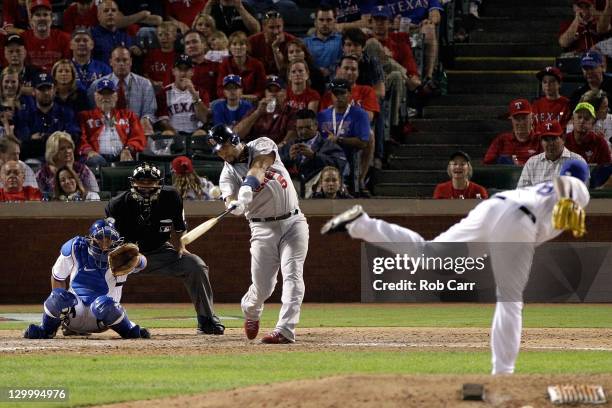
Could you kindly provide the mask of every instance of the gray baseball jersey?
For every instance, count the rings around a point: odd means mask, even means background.
[[[269,138],[261,137],[246,144],[244,149],[248,149],[248,161],[244,163],[237,163],[231,164],[226,162],[221,174],[219,183],[223,198],[231,196],[237,196],[239,190],[252,162],[258,156],[275,152],[275,162],[266,170],[264,181],[254,193],[253,199],[245,212],[246,218],[263,218],[281,216],[299,208],[299,202],[297,194],[287,170],[281,161],[277,145]]]

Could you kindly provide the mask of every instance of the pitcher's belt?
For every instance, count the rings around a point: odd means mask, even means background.
[[[278,221],[282,220],[287,219],[290,217],[299,213],[299,209],[296,209],[292,211],[287,213],[280,216],[275,217],[257,218],[253,218],[249,219],[249,221],[254,222],[267,222]]]

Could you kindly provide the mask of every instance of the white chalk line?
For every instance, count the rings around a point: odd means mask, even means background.
[[[342,347],[384,347],[399,348],[403,347],[412,348],[488,348],[488,345],[481,345],[457,343],[453,344],[411,343],[380,343],[366,342],[362,343],[356,342],[354,343],[332,343],[327,345]],[[582,347],[560,346],[522,346],[521,349],[526,350],[532,349],[539,350],[556,350],[579,351],[612,351],[612,348],[602,347]]]

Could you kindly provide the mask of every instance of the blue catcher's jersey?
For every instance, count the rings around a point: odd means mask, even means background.
[[[88,243],[85,237],[77,236],[68,241],[62,246],[60,255],[52,268],[52,274],[54,278],[59,281],[65,281],[69,276],[70,280],[70,291],[80,297],[84,304],[88,305],[92,303],[97,297],[105,295],[112,297],[115,301],[119,302],[121,297],[122,290],[122,286],[127,279],[127,275],[117,277],[113,276],[107,265],[101,268],[97,266],[95,260],[88,252]],[[142,256],[140,262],[135,271],[143,270],[146,265],[146,262]]]

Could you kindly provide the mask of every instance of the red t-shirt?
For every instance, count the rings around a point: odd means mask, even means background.
[[[189,1],[181,0],[164,0],[164,8],[166,16],[171,17],[182,22],[188,26],[191,27],[195,18],[204,8],[208,0],[193,0]]]
[[[266,74],[269,75],[280,75],[275,63],[274,54],[270,44],[266,43],[265,37],[263,32],[261,32],[248,37],[251,49],[251,55],[263,62]],[[285,40],[279,46],[282,54],[286,56],[287,54],[287,43],[297,38],[289,33],[284,32]]]
[[[73,2],[64,12],[62,21],[63,29],[66,33],[71,34],[76,27],[86,27],[88,28],[93,27],[98,24],[97,13],[97,6],[94,4],[87,10],[85,14],[79,14],[77,4]]]
[[[576,37],[574,41],[567,49],[567,51],[572,51],[585,52],[591,48],[598,42],[600,41],[600,36],[598,35],[596,26],[597,24],[596,18],[594,18],[586,25],[580,25],[576,33]],[[559,38],[571,25],[572,20],[562,21],[558,35]]]
[[[493,140],[486,153],[483,162],[485,164],[495,164],[500,156],[507,156],[511,158],[516,155],[517,164],[522,166],[532,156],[538,153],[540,149],[539,139],[532,134],[530,138],[527,142],[519,142],[515,137],[513,132],[506,132],[499,135]]]
[[[353,84],[351,94],[353,103],[359,106],[364,110],[376,113],[380,113],[380,106],[378,102],[378,99],[374,90],[371,86]],[[332,93],[328,90],[322,97],[319,106],[319,111],[326,109],[333,105]]]
[[[29,28],[29,24],[27,11],[25,6],[20,6],[18,0],[3,0],[2,10],[3,24],[13,24],[15,27],[24,29]]]
[[[2,188],[0,191],[0,201],[6,202],[19,201],[38,201],[42,200],[42,196],[40,191],[37,188],[29,186],[24,186],[21,191],[12,193],[7,191]]]
[[[219,98],[224,98],[223,89],[223,78],[228,75],[232,74],[241,76],[242,80],[243,95],[256,95],[259,97],[263,97],[265,89],[266,75],[264,65],[257,58],[247,57],[244,70],[240,70],[235,63],[234,58],[230,56],[226,58],[221,62],[217,79],[217,94]]]
[[[531,105],[534,119],[536,124],[545,122],[558,121],[564,128],[571,117],[571,113],[569,107],[569,99],[562,95],[558,100],[549,100],[545,97],[542,97],[534,101]]]
[[[202,89],[206,91],[210,95],[217,95],[217,79],[220,63],[210,61],[205,59],[201,64],[194,63],[194,73],[192,79],[195,88],[199,91]]]
[[[35,36],[32,30],[27,30],[23,35],[29,63],[35,67],[46,72],[50,72],[54,63],[63,58],[70,58],[71,55],[70,44],[71,37],[66,33],[52,28],[50,35],[47,39],[40,39]]]
[[[393,59],[406,68],[408,76],[418,75],[419,73],[418,68],[411,47],[410,37],[407,33],[399,32],[394,32],[389,34],[386,40],[380,41],[382,45],[390,49],[392,53]]]
[[[578,144],[575,137],[575,132],[568,133],[566,136],[565,145],[566,148],[573,152],[581,155],[587,163],[594,164],[607,164],[611,162],[611,156],[610,149],[608,144],[602,135],[591,131],[583,139],[581,144]]]
[[[172,71],[177,53],[173,50],[169,52],[164,52],[159,48],[148,50],[143,63],[144,75],[152,81],[163,82],[163,86],[166,86],[174,81]]]
[[[441,183],[436,186],[433,197],[435,199],[488,199],[488,191],[482,186],[473,182],[469,182],[467,189],[459,190],[453,188],[452,181],[446,181],[448,182]]]
[[[306,109],[309,103],[313,101],[320,101],[321,97],[316,91],[310,88],[306,88],[302,93],[298,95],[293,93],[290,87],[287,90],[287,104],[292,108],[296,110]]]

